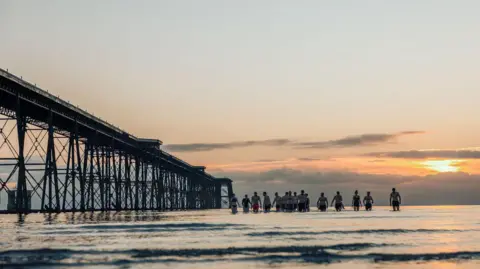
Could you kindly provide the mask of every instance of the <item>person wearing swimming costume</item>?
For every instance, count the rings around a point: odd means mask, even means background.
[[[254,192],[254,195],[252,197],[252,209],[254,213],[258,213],[261,206],[261,199],[258,195],[257,192]]]
[[[304,190],[301,190],[301,194],[297,197],[298,199],[298,211],[301,212],[305,212],[306,210],[306,206],[305,201],[306,203],[306,198]]]
[[[370,191],[368,191],[366,196],[364,198],[363,202],[365,206],[365,210],[367,211],[371,211],[372,209],[372,208],[374,201],[372,196],[371,195]]]
[[[242,199],[242,204],[244,213],[249,213],[249,209],[251,204],[250,199],[249,200],[248,195],[245,195],[245,198]]]
[[[335,208],[337,212],[341,211],[343,207],[343,200],[342,196],[341,196],[339,191],[337,191],[337,193],[332,200],[333,201],[331,203],[332,207],[335,201]]]
[[[297,211],[298,207],[298,199],[297,192],[293,192],[293,193],[292,199],[293,211]]]
[[[399,211],[400,209],[401,200],[401,196],[400,196],[399,192],[397,192],[395,188],[392,188],[392,193],[390,195],[390,205],[393,207],[393,211]]]
[[[238,210],[238,207],[236,206],[240,206],[239,202],[236,196],[234,195],[236,194],[233,194],[230,202],[230,206],[231,208],[232,214],[237,214]]]
[[[280,212],[281,206],[281,198],[278,194],[278,192],[276,192],[275,195],[272,205],[273,206],[275,206],[276,210],[276,212]]]
[[[281,205],[281,209],[284,213],[287,209],[288,199],[288,192],[285,192],[285,194],[282,198],[281,201],[282,201]]]
[[[294,199],[292,195],[292,192],[290,191],[288,192],[287,201],[286,212],[293,212],[294,210]]]
[[[353,197],[352,202],[352,206],[354,210],[354,211],[358,211],[360,210],[361,202],[361,198],[359,194],[358,196],[358,190],[356,190]]]
[[[264,213],[266,213],[270,212],[271,208],[271,203],[270,198],[265,191],[264,193],[263,191],[264,201],[263,203],[264,207]]]
[[[310,212],[310,200],[308,196],[308,193],[305,193],[306,203],[305,201],[305,206],[306,212]]]
[[[325,212],[327,210],[328,204],[328,198],[325,197],[323,192],[322,192],[317,202],[317,206],[320,211]]]

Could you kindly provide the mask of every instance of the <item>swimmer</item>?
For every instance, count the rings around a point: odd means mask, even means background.
[[[250,199],[249,200],[248,195],[245,195],[245,198],[242,199],[242,204],[244,213],[249,213],[249,209],[251,204]]]
[[[367,211],[371,211],[372,210],[372,206],[374,202],[373,197],[371,195],[370,191],[368,191],[366,196],[364,198],[363,202],[365,206],[365,210]]]
[[[264,204],[263,202],[264,208],[264,212],[266,213],[270,212],[272,204],[271,206],[271,203],[270,198],[265,191],[264,193],[263,191],[264,200]]]
[[[240,206],[239,202],[236,196],[234,195],[236,194],[233,194],[230,203],[231,201],[230,205],[232,213],[233,214],[237,214],[238,210],[237,206]]]
[[[300,195],[297,196],[298,202],[298,211],[301,212],[305,212],[306,210],[306,198],[304,190],[301,190],[301,191]]]
[[[399,192],[397,192],[395,188],[392,188],[392,193],[390,195],[390,205],[393,207],[393,211],[399,211],[400,209],[401,200],[401,196],[400,196]]]
[[[293,212],[294,210],[294,199],[292,195],[292,193],[290,190],[288,193],[287,199],[286,212]]]
[[[261,199],[257,194],[257,192],[254,192],[254,195],[252,197],[252,208],[254,213],[258,213],[260,208],[262,204],[261,203]]]
[[[356,190],[352,200],[352,206],[354,209],[354,211],[358,211],[360,210],[361,202],[361,198],[359,194],[358,196],[358,190]]]
[[[280,212],[281,206],[281,198],[278,194],[278,192],[276,192],[275,195],[272,205],[273,206],[275,206],[276,210],[276,212]]]
[[[305,193],[306,200],[305,207],[307,212],[310,212],[310,200],[308,196],[308,193]]]
[[[298,197],[296,192],[294,192],[293,195],[292,199],[293,203],[293,211],[296,211],[298,208]]]
[[[331,205],[333,205],[335,201],[335,208],[337,212],[341,211],[343,207],[343,200],[342,196],[341,196],[339,191],[337,191],[337,193],[332,200]]]
[[[286,192],[284,196],[281,199],[281,209],[284,213],[287,209],[288,197],[288,192]]]
[[[328,198],[325,197],[323,192],[322,192],[317,202],[317,206],[320,211],[325,212],[327,210],[328,206]]]

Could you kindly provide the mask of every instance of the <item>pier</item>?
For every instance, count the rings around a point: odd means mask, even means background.
[[[232,181],[227,178],[216,178],[204,171],[206,167],[192,165],[160,149],[163,142],[159,139],[139,138],[71,104],[0,68],[0,198],[1,213],[110,211],[119,210],[180,210],[211,209],[228,207],[229,198],[232,194]]]

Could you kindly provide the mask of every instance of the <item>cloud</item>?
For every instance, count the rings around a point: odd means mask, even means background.
[[[408,135],[422,134],[422,131],[406,131],[392,134],[365,134],[354,136],[349,136],[335,140],[306,142],[296,141],[289,139],[249,140],[251,141],[239,141],[223,143],[202,143],[180,144],[171,144],[164,147],[167,151],[174,152],[200,152],[211,151],[221,149],[227,149],[242,148],[258,146],[267,146],[271,147],[288,146],[296,148],[311,149],[345,147],[369,146],[393,142],[397,137]]]
[[[403,151],[381,152],[374,152],[365,154],[365,156],[380,158],[391,158],[414,159],[426,159],[431,158],[454,159],[480,159],[480,150],[411,150],[409,151]]]
[[[392,134],[365,134],[354,136],[350,136],[335,140],[314,142],[308,142],[296,143],[296,146],[303,148],[315,148],[319,149],[324,148],[347,147],[368,146],[378,145],[379,144],[393,142],[397,138],[401,136],[410,135],[421,134],[425,132],[419,131],[405,131],[401,132]]]
[[[388,205],[388,198],[392,187],[396,187],[401,192],[404,205],[460,204],[478,204],[478,194],[480,190],[480,175],[473,175],[465,173],[443,173],[434,175],[416,176],[382,175],[341,171],[322,172],[318,171],[306,171],[284,168],[260,172],[239,172],[215,173],[216,176],[225,176],[231,178],[234,184],[234,192],[238,195],[251,194],[255,191],[260,192],[267,191],[271,196],[275,192],[283,193],[290,190],[298,192],[303,189],[308,193],[313,204],[322,191],[331,199],[334,192],[339,191],[343,194],[347,206],[354,191],[359,190],[362,195],[367,191],[371,191],[375,199],[377,205]]]
[[[268,140],[262,140],[254,141],[256,140],[246,141],[242,141],[223,143],[203,143],[181,144],[174,144],[166,145],[165,148],[167,151],[176,152],[191,152],[210,151],[218,149],[225,149],[242,148],[256,146],[282,146],[291,143],[291,141],[287,139],[272,139]]]

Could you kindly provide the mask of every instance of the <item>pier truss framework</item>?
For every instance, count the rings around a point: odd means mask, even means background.
[[[38,211],[43,212],[95,211],[122,210],[172,210],[205,209],[228,207],[228,199],[232,193],[232,180],[224,178],[216,178],[205,172],[205,167],[193,166],[161,150],[161,140],[138,138],[68,103],[5,71],[0,69],[0,199],[0,206],[5,205],[9,199],[8,207],[0,210],[11,213]]]

